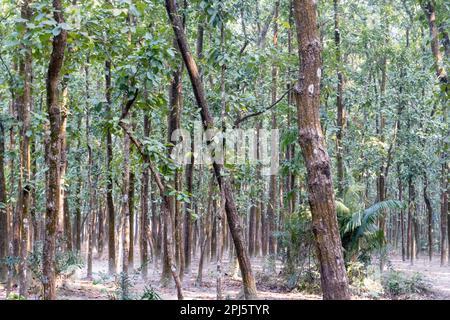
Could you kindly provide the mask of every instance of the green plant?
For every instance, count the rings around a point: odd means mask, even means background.
[[[146,286],[142,295],[140,298],[140,300],[162,300],[160,296],[155,290],[152,286]]]
[[[370,262],[371,255],[374,251],[382,249],[386,243],[384,232],[378,228],[378,220],[384,215],[388,209],[401,209],[405,206],[403,202],[395,200],[386,200],[375,204],[369,208],[351,213],[351,210],[345,210],[341,207],[345,206],[341,202],[339,212],[346,212],[348,213],[338,215],[342,240],[342,244],[345,250],[345,260],[350,261],[356,259],[367,264]]]
[[[392,297],[397,297],[402,295],[419,294],[423,294],[429,292],[431,287],[428,281],[424,277],[421,273],[415,273],[411,276],[409,276],[404,273],[397,271],[392,270],[382,276],[382,284],[384,289],[386,293]]]
[[[68,277],[78,269],[81,269],[84,265],[80,254],[74,251],[63,252],[58,249],[55,256],[55,273],[56,277]],[[35,245],[35,250],[29,253],[27,261],[28,266],[32,273],[35,279],[37,279],[41,284],[43,283],[42,266],[42,256],[43,244],[40,242]]]
[[[132,300],[131,290],[134,285],[131,278],[130,277],[127,273],[122,272],[117,275],[116,280],[116,288],[114,296],[115,296],[115,300]]]
[[[11,293],[7,296],[6,300],[25,300],[27,299],[23,296],[16,293]]]

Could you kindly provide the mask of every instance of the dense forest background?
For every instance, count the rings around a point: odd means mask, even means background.
[[[0,298],[9,299],[309,299],[450,298],[449,242],[450,225],[448,200],[450,188],[448,80],[450,3],[443,0],[313,0],[164,0],[0,0]],[[193,151],[183,154],[189,164],[178,164],[171,155],[180,137],[172,138],[177,129],[184,129],[191,135],[197,122],[204,128],[254,131],[279,129],[278,172],[266,175],[258,140],[255,161],[204,164]]]

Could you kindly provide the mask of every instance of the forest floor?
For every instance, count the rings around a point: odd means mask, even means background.
[[[93,269],[93,281],[85,278],[86,272],[85,268],[77,270],[71,277],[60,281],[58,285],[58,299],[65,300],[95,300],[116,299],[119,293],[117,283],[114,278],[107,275],[107,260],[94,260]],[[431,263],[424,255],[412,265],[408,261],[404,262],[397,256],[390,256],[388,267],[408,275],[420,273],[430,285],[430,292],[425,295],[415,295],[411,299],[443,299],[450,300],[450,267],[440,267],[439,257],[435,257]],[[259,298],[271,300],[314,300],[321,299],[321,295],[288,290],[284,284],[285,280],[280,276],[281,265],[277,264],[277,275],[267,276],[263,270],[264,260],[260,258],[253,258],[252,263],[256,278]],[[197,271],[198,261],[194,260],[192,264],[194,267],[189,274],[185,275],[183,281],[184,298],[188,300],[205,300],[216,299],[216,262],[205,263],[203,274],[203,281],[202,286],[196,286]],[[163,300],[171,300],[176,299],[176,291],[171,280],[166,288],[160,285],[161,266],[150,265],[148,273],[148,281],[143,281],[138,271],[130,275],[130,286],[133,297],[138,299],[144,292],[146,287],[151,287]],[[224,258],[223,265],[224,274],[223,279],[223,295],[225,299],[242,299],[241,284],[241,279],[230,274],[231,267],[229,261]],[[0,300],[5,298],[5,287],[0,283]],[[364,296],[354,296],[353,299],[371,299]],[[39,297],[31,295],[28,299],[36,299]],[[380,299],[389,299],[384,296]]]
[[[390,261],[391,265],[394,270],[402,272],[409,275],[413,275],[415,273],[420,273],[428,281],[431,286],[431,291],[435,299],[450,300],[450,265],[442,267],[440,265],[440,256],[433,256],[431,263],[425,253],[423,254],[416,260],[415,260],[413,265],[408,261],[402,261],[401,256],[391,256]]]

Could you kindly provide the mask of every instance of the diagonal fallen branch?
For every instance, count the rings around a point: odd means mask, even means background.
[[[270,110],[280,103],[290,92],[294,90],[294,86],[293,86],[288,90],[276,101],[266,108],[254,113],[249,114],[245,116],[242,118],[236,120],[233,127],[235,128],[243,122],[249,119],[250,118],[258,116]]]

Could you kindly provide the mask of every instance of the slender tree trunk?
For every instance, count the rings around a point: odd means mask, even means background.
[[[447,265],[449,256],[448,249],[449,244],[448,241],[448,230],[447,232],[448,224],[448,213],[449,209],[448,188],[448,169],[446,163],[443,162],[441,172],[441,193],[440,198],[441,220],[441,227],[440,225],[441,233],[440,245],[441,261],[441,266]]]
[[[110,275],[116,273],[116,260],[115,241],[116,243],[115,234],[115,214],[113,196],[113,186],[112,167],[111,165],[113,158],[112,136],[110,127],[108,126],[106,130],[106,137],[107,177],[106,195],[108,218],[108,270]],[[111,61],[107,60],[105,63],[105,88],[107,115],[111,117],[111,68]]]
[[[276,228],[276,214],[278,210],[277,189],[277,176],[273,173],[271,173],[269,183],[269,202],[267,208],[268,230],[269,250],[269,254],[271,259],[275,260],[276,252],[276,240],[275,236]],[[272,86],[271,90],[272,98],[272,104],[276,102],[277,98],[277,91],[278,69],[275,63],[272,67]],[[275,4],[274,26],[273,43],[275,50],[277,49],[278,45],[278,22],[279,0]],[[273,130],[277,129],[277,117],[275,111],[272,111],[272,128]],[[270,272],[275,272],[275,263],[273,263]]]
[[[67,35],[66,30],[62,29],[58,35],[53,38],[52,45],[52,51],[49,64],[48,71],[46,88],[47,92],[47,108],[50,125],[50,138],[47,158],[49,163],[46,207],[45,238],[43,252],[43,276],[45,280],[43,283],[43,298],[46,300],[56,300],[55,268],[56,232],[60,206],[60,177],[59,173],[61,124],[60,126],[60,119],[61,109],[59,103],[59,92],[58,87],[60,80],[60,72],[63,64]],[[53,0],[54,18],[59,25],[64,22],[61,0]]]
[[[133,171],[134,170],[130,170],[129,183],[129,190],[128,201],[129,209],[129,254],[128,258],[129,264],[129,268],[133,269],[134,267],[134,212],[134,195],[135,175]]]
[[[30,127],[31,93],[32,69],[32,55],[30,45],[22,45],[23,53],[20,58],[19,67],[19,73],[23,80],[23,87],[20,94],[17,99],[17,111],[18,119],[21,124],[19,139],[20,139],[19,164],[18,189],[17,207],[16,214],[19,219],[19,230],[20,234],[19,239],[20,243],[19,246],[20,256],[18,272],[19,278],[19,294],[27,298],[27,255],[29,250],[28,246],[31,197],[31,178],[30,133],[31,127]],[[21,18],[30,21],[32,14],[29,1],[25,0],[21,6]],[[24,23],[24,30],[28,29]]]
[[[145,281],[147,279],[148,269],[148,247],[147,245],[148,241],[147,237],[148,221],[148,206],[149,184],[149,172],[148,165],[149,161],[148,157],[144,157],[144,166],[142,174],[141,191],[141,205],[140,238],[141,260],[142,277]],[[150,119],[146,113],[144,116],[144,137],[148,138],[150,134]]]
[[[334,0],[334,16],[335,30],[334,34],[336,57],[337,83],[337,121],[336,144],[336,159],[337,173],[338,197],[342,198],[344,195],[344,188],[345,184],[344,177],[343,146],[342,144],[344,125],[344,99],[343,95],[344,91],[344,78],[341,70],[342,66],[341,49],[341,44],[340,29],[339,25],[340,21],[339,6],[339,0]]]
[[[122,213],[121,211],[122,219],[121,217],[122,225],[122,273],[128,274],[129,268],[129,250],[130,228],[129,196],[130,184],[130,138],[128,135],[124,135],[123,142],[123,165],[122,200]]]
[[[405,238],[404,217],[404,210],[400,208],[400,219],[401,239],[401,247],[402,261],[405,261],[406,258],[405,253],[406,255],[405,249],[406,251],[405,244]],[[399,201],[403,201],[403,188],[401,176],[400,166],[398,163],[397,167],[398,185],[398,193],[399,191],[398,199]]]
[[[6,206],[5,207],[7,197],[6,196],[6,187],[5,164],[5,135],[4,126],[2,120],[0,120],[0,203],[4,204],[0,208],[0,261],[2,261],[7,258],[8,252],[8,218]],[[0,282],[4,282],[7,280],[7,276],[8,272],[6,264],[0,263]]]
[[[296,89],[297,93],[297,101],[299,136],[299,140],[307,169],[307,178],[309,194],[309,200],[312,216],[312,228],[316,244],[317,255],[320,265],[323,299],[350,299],[350,294],[342,251],[342,246],[338,228],[330,161],[321,128],[319,113],[320,102],[321,60],[321,47],[317,25],[315,4],[313,0],[294,0],[294,9],[299,45],[300,65],[299,82]]]
[[[408,210],[408,232],[409,252],[409,256],[411,265],[415,263],[414,262],[416,254],[416,246],[414,234],[414,225],[415,205],[416,207],[415,200],[415,190],[412,177],[409,177],[408,184],[408,194],[409,192],[408,198],[409,196],[408,203],[409,201]]]
[[[428,241],[428,254],[430,262],[432,260],[433,250],[433,219],[432,221],[433,215],[433,211],[430,198],[429,199],[428,188],[428,178],[426,173],[424,173],[424,181],[423,192],[424,200],[426,207],[427,211]]]

